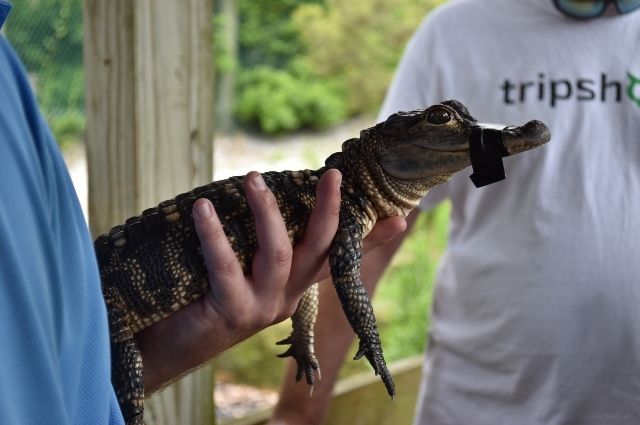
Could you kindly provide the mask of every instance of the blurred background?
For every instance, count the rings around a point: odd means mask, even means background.
[[[405,45],[413,32],[430,10],[445,0],[359,0],[355,2],[335,0],[214,0],[212,44],[215,67],[215,101],[214,176],[219,179],[248,172],[287,169],[316,168],[348,138],[357,137],[360,130],[372,125]],[[14,7],[3,31],[23,60],[42,109],[67,160],[79,196],[86,212],[87,191],[84,143],[86,117],[83,59],[83,0],[13,0]],[[448,206],[444,206],[422,218],[387,272],[374,300],[387,360],[391,362],[422,354],[428,325],[433,276],[446,239]],[[282,350],[273,343],[289,335],[290,324],[286,322],[266,330],[215,360],[217,418],[223,422],[275,403],[285,362],[275,356]],[[365,361],[347,361],[342,373],[343,377],[371,370]]]

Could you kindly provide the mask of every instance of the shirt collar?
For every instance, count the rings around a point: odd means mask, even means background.
[[[2,0],[0,0],[0,29],[1,29],[3,25],[5,20],[11,9],[11,5],[8,1]]]

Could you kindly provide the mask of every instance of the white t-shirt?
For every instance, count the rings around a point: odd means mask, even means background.
[[[504,159],[508,179],[477,190],[468,179],[470,169],[431,191],[421,203],[426,210],[447,197],[453,202],[449,243],[438,276],[430,335],[416,423],[432,425],[640,425],[640,12],[582,22],[570,20],[555,10],[551,0],[460,0],[447,4],[430,15],[408,46],[380,116],[384,118],[395,111],[422,108],[445,99],[459,99],[479,121],[520,125],[534,118],[549,124],[553,138],[545,147]]]

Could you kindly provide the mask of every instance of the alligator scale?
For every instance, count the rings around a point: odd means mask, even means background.
[[[359,348],[355,358],[366,357],[392,397],[395,393],[393,380],[386,366],[373,310],[360,278],[362,241],[379,219],[391,216],[406,216],[431,187],[447,181],[457,172],[471,165],[470,146],[482,127],[458,101],[446,101],[423,110],[395,113],[385,121],[361,132],[360,137],[343,142],[342,151],[329,156],[324,167],[317,170],[271,172],[262,174],[266,184],[275,195],[293,244],[303,236],[309,215],[315,204],[315,191],[319,177],[331,167],[342,172],[341,206],[338,230],[329,250],[329,262],[332,279],[349,322],[359,338]],[[133,338],[135,333],[167,316],[204,295],[208,288],[208,277],[191,213],[194,202],[200,198],[208,198],[213,204],[245,273],[250,275],[253,255],[257,249],[253,217],[244,195],[242,177],[232,177],[197,188],[145,211],[96,239],[95,244],[110,327],[112,358],[112,382],[127,424],[143,424],[143,389],[142,358]],[[291,345],[284,355],[294,357],[298,367],[297,380],[304,375],[311,386],[318,366],[313,350],[313,328],[317,306],[317,288],[312,287],[305,293],[292,319],[294,332],[282,343]],[[505,156],[528,150],[546,143],[550,137],[548,128],[537,120],[518,127],[505,127],[499,130]]]

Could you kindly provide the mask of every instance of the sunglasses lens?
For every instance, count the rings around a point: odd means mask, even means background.
[[[640,0],[617,0],[616,3],[617,3],[617,7],[620,13],[628,13],[636,9],[640,8]]]
[[[559,10],[568,15],[578,18],[592,18],[600,15],[603,11],[606,5],[605,0],[554,0]],[[628,0],[627,3],[636,3],[640,0]]]

